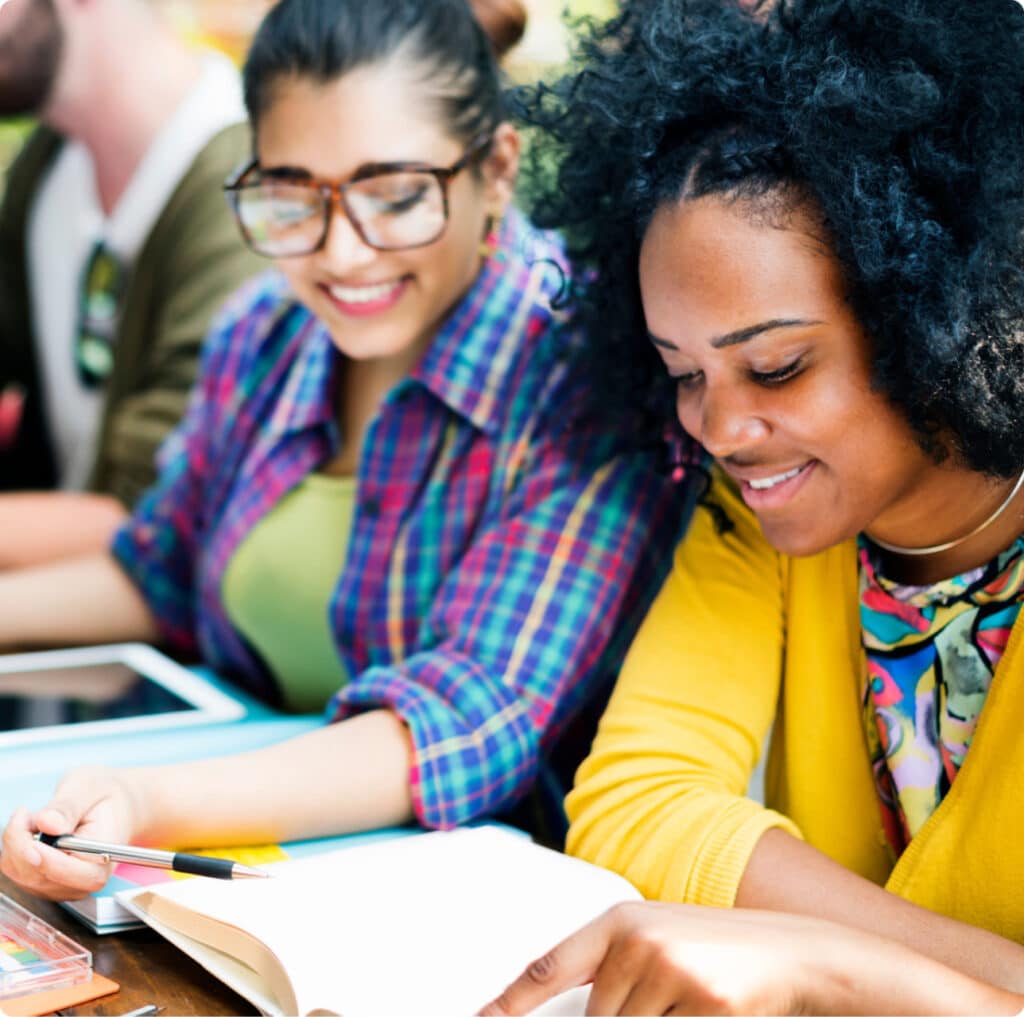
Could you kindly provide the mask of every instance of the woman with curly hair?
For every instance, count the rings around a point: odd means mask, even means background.
[[[752,6],[732,0],[639,0],[588,39],[583,68],[573,80],[532,93],[531,113],[562,149],[558,187],[541,206],[541,218],[570,228],[577,259],[592,268],[582,300],[595,364],[638,425],[654,424],[673,399],[679,423],[713,458],[708,488],[668,580],[634,644],[597,738],[569,799],[569,851],[622,873],[659,904],[634,906],[601,919],[534,965],[494,1006],[515,1013],[574,980],[594,979],[593,1013],[644,1013],[777,1010],[900,1012],[1017,1011],[1024,997],[1024,809],[1024,740],[1019,735],[1024,669],[1024,245],[1024,10],[1010,0],[788,0]],[[769,729],[765,807],[744,795]]]

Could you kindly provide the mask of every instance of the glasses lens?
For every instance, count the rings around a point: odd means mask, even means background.
[[[283,182],[263,181],[242,187],[233,193],[236,213],[250,244],[257,252],[272,257],[284,257],[310,253],[319,246],[324,232],[327,214],[325,201],[318,190]]]
[[[437,178],[429,172],[406,171],[383,174],[354,181],[345,189],[349,213],[357,220],[368,243],[380,249],[399,249],[425,245],[437,239],[444,230],[446,219],[444,192]]]

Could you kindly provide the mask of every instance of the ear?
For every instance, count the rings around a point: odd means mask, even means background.
[[[522,144],[519,132],[509,122],[503,122],[495,129],[491,149],[482,166],[485,183],[485,198],[487,215],[500,220],[513,198],[519,169]]]

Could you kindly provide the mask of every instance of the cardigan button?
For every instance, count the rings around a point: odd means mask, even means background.
[[[369,497],[364,499],[362,505],[364,514],[373,519],[378,518],[381,512],[381,505],[377,498]]]

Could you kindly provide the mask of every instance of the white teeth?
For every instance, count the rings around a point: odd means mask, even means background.
[[[351,304],[364,304],[383,299],[393,293],[397,287],[399,283],[391,282],[378,285],[358,287],[349,287],[336,284],[328,287],[330,294],[339,302]]]
[[[759,480],[753,480],[749,481],[750,486],[756,490],[763,490],[771,488],[783,482],[796,476],[805,468],[802,466],[782,474],[772,477]]]

